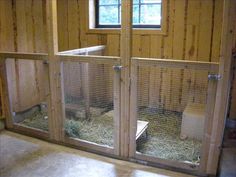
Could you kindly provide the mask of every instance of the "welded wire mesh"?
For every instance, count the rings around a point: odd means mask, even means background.
[[[13,123],[18,125],[41,130],[48,131],[48,108],[47,97],[49,94],[49,88],[48,65],[43,63],[45,61],[35,61],[28,59],[7,59],[6,62],[8,86],[10,96],[10,100],[12,111],[13,119]]]
[[[148,125],[142,136],[136,140],[136,150],[141,153],[147,155],[164,159],[179,161],[183,161],[198,164],[200,159],[200,152],[204,130],[205,112],[205,108],[207,96],[208,78],[208,71],[201,71],[185,69],[167,68],[142,66],[138,66],[138,78],[137,82],[138,92],[138,121],[137,125],[139,130],[142,130],[146,124]]]
[[[66,115],[65,126],[65,134],[70,137],[76,138],[87,141],[102,145],[113,146],[114,130],[113,115],[114,111],[113,100],[113,70],[112,65],[106,64],[94,64],[90,63],[70,62],[63,62],[64,91],[65,99],[65,111]]]

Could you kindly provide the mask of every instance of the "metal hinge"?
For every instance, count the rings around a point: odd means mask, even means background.
[[[209,74],[208,76],[208,80],[216,80],[217,81],[221,79],[222,78],[221,75],[217,74]]]
[[[114,68],[113,69],[116,71],[122,71],[120,70],[124,67],[120,65],[116,65],[112,67]]]

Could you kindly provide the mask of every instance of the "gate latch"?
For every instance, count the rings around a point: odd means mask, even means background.
[[[123,67],[124,66],[116,65],[112,67],[114,68],[113,69],[116,71],[120,71]]]
[[[217,81],[221,79],[221,75],[217,74],[209,74],[208,76],[208,80],[213,80]]]

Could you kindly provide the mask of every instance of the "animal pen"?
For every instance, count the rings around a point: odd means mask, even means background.
[[[6,105],[5,111],[7,124],[7,128],[15,131],[51,141],[114,157],[152,165],[158,165],[175,168],[197,174],[215,174],[219,153],[219,144],[222,131],[221,123],[224,119],[222,115],[226,109],[221,106],[227,96],[228,74],[230,70],[230,53],[228,48],[221,47],[222,57],[219,62],[214,62],[168,59],[132,57],[132,46],[133,30],[131,25],[131,15],[132,9],[131,1],[122,1],[122,21],[120,39],[121,43],[119,56],[106,56],[107,45],[99,45],[58,52],[56,1],[46,0],[48,53],[0,52],[2,84],[4,90],[0,90],[4,96]],[[230,36],[229,30],[231,27],[228,21],[234,11],[235,1],[224,1],[224,25],[222,34],[222,46],[229,45],[230,37],[225,38],[226,34]],[[217,112],[221,109],[221,113]]]

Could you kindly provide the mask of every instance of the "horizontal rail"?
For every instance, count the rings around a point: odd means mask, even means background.
[[[0,58],[10,58],[19,59],[23,59],[28,60],[26,59],[37,60],[47,60],[48,58],[48,54],[44,53],[28,53],[12,52],[1,52],[0,50]]]
[[[86,55],[71,55],[57,54],[56,56],[62,61],[79,62],[97,63],[100,64],[120,64],[120,57],[114,56],[98,56],[88,55],[90,56]]]
[[[72,55],[86,54],[90,52],[92,52],[101,51],[105,49],[105,45],[99,45],[101,46],[96,46],[84,48],[70,50],[59,52],[59,54],[74,54]]]
[[[137,64],[139,66],[153,66],[169,68],[175,68],[186,69],[205,70],[218,73],[219,65],[219,63],[213,62],[196,61],[184,60],[163,59],[149,58],[143,58],[133,57],[132,59],[132,63],[135,64]]]

